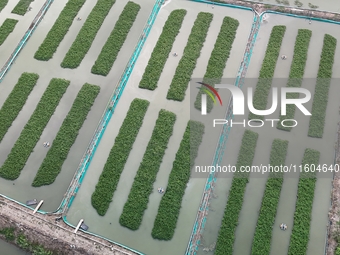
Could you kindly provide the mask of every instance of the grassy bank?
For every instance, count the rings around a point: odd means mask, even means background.
[[[116,0],[98,0],[85,22],[77,36],[63,60],[61,64],[61,68],[68,68],[73,69],[78,67],[89,50],[104,20],[110,11],[112,7]]]
[[[39,74],[29,73],[23,73],[20,77],[17,83],[12,91],[6,100],[1,108],[0,113],[0,143],[3,138],[22,109],[25,104],[28,97],[31,92],[36,84],[39,78]]]
[[[67,157],[69,152],[77,137],[80,129],[82,126],[100,90],[101,87],[85,83],[79,92],[68,114],[64,120],[54,140],[35,177],[32,186],[37,187],[53,183],[60,172],[63,164]]]
[[[139,131],[143,123],[144,117],[150,103],[148,101],[139,99],[134,99],[131,104],[123,123],[116,138],[98,182],[91,198],[92,205],[96,210],[99,215],[104,216],[106,213],[112,200],[113,195],[116,189],[122,172],[129,156],[129,155]]]
[[[123,211],[120,217],[119,221],[121,225],[132,230],[137,230],[140,226],[143,216],[148,204],[150,195],[153,190],[153,185],[155,180],[163,158],[168,145],[169,140],[173,132],[173,127],[176,120],[176,116],[174,113],[163,110],[161,110],[155,126],[150,140],[147,147],[142,161],[138,170],[128,197],[128,199],[124,206]]]
[[[175,160],[170,174],[165,194],[164,194],[160,203],[152,231],[152,236],[154,239],[167,240],[171,240],[174,234],[180,212],[182,201],[190,176],[191,170],[195,162],[195,158],[197,157],[199,147],[202,141],[202,137],[204,133],[204,126],[202,123],[195,121],[189,121],[178,151],[177,151]]]
[[[18,20],[12,19],[6,19],[2,25],[1,24],[0,31],[0,46],[1,46],[10,34],[14,31],[15,27],[18,22]]]
[[[43,42],[35,53],[34,58],[38,60],[47,61],[51,59],[56,51],[61,42],[69,30],[76,16],[81,8],[84,4],[86,0],[69,0],[49,32]]]
[[[196,65],[197,60],[199,57],[209,29],[213,16],[213,14],[209,13],[200,12],[197,17],[194,23],[193,27],[189,36],[188,41],[184,50],[183,55],[176,69],[175,74],[170,85],[167,95],[167,99],[178,101],[183,101],[185,97],[185,94],[194,69]]]
[[[306,64],[309,45],[312,34],[312,31],[304,29],[299,29],[298,34],[296,38],[294,49],[294,53],[292,62],[290,70],[289,79],[287,87],[301,87],[302,82],[305,68]],[[290,131],[293,127],[285,127],[280,124],[285,119],[294,119],[295,111],[295,105],[286,105],[286,116],[280,116],[280,120],[277,125],[277,128],[281,130]],[[290,93],[286,95],[288,99],[294,99],[299,98],[299,93]],[[294,123],[286,120],[285,125],[290,126],[294,125]]]
[[[120,16],[115,26],[106,42],[101,51],[100,54],[92,67],[91,72],[98,75],[107,76],[111,69],[120,51],[135,20],[140,9],[140,6],[137,4],[132,2],[128,2]]]
[[[251,255],[257,255],[270,254],[272,231],[275,220],[278,205],[282,186],[283,182],[283,175],[282,171],[277,173],[270,173],[267,181],[266,186],[263,197],[260,211],[255,232],[253,241]],[[270,165],[274,167],[277,166],[285,165],[285,161],[287,153],[288,141],[278,140],[280,139],[275,139],[272,144],[270,156]]]
[[[35,110],[19,136],[6,160],[0,169],[0,176],[6,179],[13,180],[18,178],[28,159],[34,148],[39,140],[42,133],[64,94],[70,83],[71,82],[61,79],[52,79],[46,90],[40,100]]]
[[[239,215],[242,208],[243,201],[246,188],[248,181],[249,174],[238,176],[235,173],[229,193],[227,204],[225,208],[224,214],[219,232],[217,241],[216,246],[215,255],[233,254],[233,247],[235,239],[235,232],[239,222]],[[243,135],[241,147],[239,152],[236,166],[238,171],[239,171],[242,166],[251,166],[254,158],[258,136],[258,134],[249,130],[246,130]]]

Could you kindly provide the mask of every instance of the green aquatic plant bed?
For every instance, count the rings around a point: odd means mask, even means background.
[[[225,17],[221,26],[219,34],[210,57],[205,75],[203,81],[211,86],[219,83],[223,75],[224,70],[231,51],[232,45],[234,41],[239,24],[238,20],[229,17]],[[196,109],[201,110],[201,96],[204,90],[199,90],[199,91],[194,104]],[[207,112],[211,111],[213,107],[213,102],[211,98],[207,96]]]
[[[153,190],[153,185],[155,180],[168,144],[170,138],[173,132],[173,127],[176,120],[176,115],[173,113],[162,109],[160,112],[150,140],[147,147],[142,161],[138,170],[128,197],[128,199],[124,206],[123,211],[120,217],[119,221],[121,225],[132,230],[137,230],[141,224],[144,212],[147,208],[149,197]]]
[[[92,73],[104,76],[107,76],[111,69],[120,51],[135,20],[140,9],[139,5],[132,2],[128,2],[120,16],[115,26],[110,35],[102,49],[101,52],[91,70]]]
[[[215,255],[219,255],[232,254],[235,237],[235,232],[239,222],[239,215],[242,208],[243,201],[246,188],[248,181],[249,174],[238,176],[235,173],[229,193],[227,204],[225,208],[224,214],[219,232],[217,241],[216,246]],[[241,147],[239,152],[236,166],[238,171],[242,166],[251,166],[254,158],[258,136],[258,134],[250,130],[246,130],[243,135]]]
[[[32,184],[32,186],[37,187],[53,183],[60,172],[63,164],[66,159],[68,154],[78,135],[79,131],[83,124],[100,90],[100,87],[86,83],[79,92],[68,114],[64,120],[51,146],[38,171]]]
[[[19,176],[26,163],[26,162],[40,138],[41,135],[59,103],[70,83],[69,81],[61,79],[52,79],[46,90],[40,100],[37,106],[13,147],[5,162],[0,169],[0,176],[6,179],[13,180],[17,179]]]
[[[317,80],[313,101],[312,110],[310,119],[308,135],[311,137],[322,138],[324,130],[325,121],[329,90],[331,80],[332,76],[332,70],[335,56],[335,52],[337,43],[337,39],[327,34],[324,36],[323,47],[318,71]]]
[[[89,50],[101,26],[116,0],[98,0],[95,6],[92,10],[85,22],[83,26],[77,36],[63,60],[61,64],[61,68],[69,68],[73,69],[78,67]]]
[[[272,231],[275,220],[278,205],[282,186],[283,182],[283,173],[280,172],[276,173],[270,173],[267,181],[266,186],[263,197],[260,211],[255,232],[253,241],[251,255],[257,255],[270,254],[271,244]],[[288,141],[278,140],[280,139],[275,139],[272,144],[270,156],[270,165],[274,167],[277,166],[285,165],[285,161],[287,153]]]
[[[319,162],[320,152],[312,149],[306,149],[302,163],[303,168],[304,172],[300,173],[300,177],[298,187],[298,191],[296,204],[295,209],[293,226],[288,253],[288,255],[307,254],[307,251],[309,239],[310,226],[311,220],[315,186],[316,184],[316,176],[315,172],[311,172],[312,165],[318,167]]]
[[[12,91],[6,100],[1,108],[0,113],[0,143],[3,138],[22,109],[25,104],[28,97],[39,79],[39,75],[34,73],[23,73],[20,77],[17,83]]]
[[[172,11],[167,20],[163,28],[162,32],[154,49],[151,56],[147,66],[140,82],[139,87],[140,88],[151,90],[156,90],[158,82],[166,62],[168,58],[174,42],[178,34],[183,22],[185,16],[188,11],[181,9]]]
[[[47,35],[43,42],[35,53],[34,58],[38,60],[47,61],[51,59],[56,51],[61,42],[69,30],[76,16],[81,8],[84,4],[86,0],[69,0],[56,21]]]
[[[2,25],[1,24],[0,31],[0,46],[2,45],[9,35],[13,32],[16,25],[18,21],[19,20],[10,19],[6,19]]]
[[[287,87],[301,87],[302,82],[305,68],[307,59],[309,45],[312,34],[312,31],[305,29],[299,29],[298,34],[296,38],[294,49],[294,53],[292,62],[290,70],[289,79]],[[286,115],[280,116],[280,120],[277,125],[277,128],[281,130],[290,131],[293,127],[285,127],[281,125],[281,122],[286,119],[294,119],[295,111],[295,105],[287,105],[286,111]],[[299,93],[290,93],[286,95],[288,99],[294,99],[299,98]],[[291,126],[295,123],[286,120],[285,125],[287,126]]]
[[[13,10],[12,11],[13,14],[17,14],[23,16],[25,15],[29,7],[29,5],[35,0],[20,0]]]
[[[139,131],[143,123],[144,117],[150,103],[148,101],[140,99],[134,99],[131,104],[123,123],[116,138],[98,182],[91,198],[92,205],[96,210],[99,215],[104,216],[106,213],[112,200],[113,195],[117,187],[121,174],[128,159],[129,155]]]
[[[199,13],[189,36],[188,41],[184,50],[183,55],[176,69],[175,74],[170,85],[167,95],[167,99],[172,100],[179,101],[183,101],[185,97],[185,93],[192,75],[193,71],[196,66],[196,62],[199,57],[209,29],[213,16],[213,14],[201,12]]]
[[[152,231],[152,236],[154,239],[165,240],[171,240],[174,234],[176,228],[177,222],[181,207],[182,201],[190,176],[191,170],[195,162],[195,158],[197,157],[199,147],[202,141],[202,137],[204,133],[204,126],[202,123],[195,121],[189,121],[178,151],[177,150],[176,156],[169,178],[165,194],[164,194],[160,203]]]
[[[8,2],[8,0],[0,0],[0,12],[4,9]]]
[[[259,79],[254,93],[253,101],[253,105],[255,109],[260,110],[265,110],[267,106],[269,93],[277,61],[279,57],[279,54],[282,42],[286,30],[286,26],[274,26],[271,33],[267,47],[265,55],[259,75]],[[263,119],[263,116],[258,116],[250,112],[248,119]]]

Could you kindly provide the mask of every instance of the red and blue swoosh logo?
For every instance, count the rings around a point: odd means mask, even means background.
[[[216,103],[215,95],[217,97],[219,101],[221,106],[222,106],[222,101],[220,96],[215,88],[209,85],[202,82],[198,82],[196,83],[200,84],[204,86],[202,88],[198,88],[200,89],[208,95],[209,95],[209,96],[213,101],[215,105]]]

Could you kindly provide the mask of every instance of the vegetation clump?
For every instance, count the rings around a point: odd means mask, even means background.
[[[152,231],[152,236],[154,239],[165,240],[171,240],[175,231],[183,197],[190,177],[191,170],[194,165],[195,159],[197,156],[199,147],[201,143],[204,132],[204,125],[199,122],[190,120],[187,125],[179,150],[177,151],[176,156],[169,178],[167,187],[160,203]]]
[[[329,90],[331,80],[332,76],[332,69],[334,61],[337,42],[337,39],[327,34],[324,37],[323,45],[319,67],[314,95],[312,109],[309,126],[308,135],[311,137],[322,138],[324,130],[325,121]]]
[[[78,67],[89,50],[101,26],[109,12],[116,0],[98,0],[96,4],[87,18],[85,22],[72,45],[63,60],[61,64],[61,68],[68,68],[73,69]]]
[[[229,57],[239,24],[239,21],[230,17],[225,17],[221,26],[219,33],[209,60],[205,75],[204,74],[203,82],[208,84],[212,86],[219,83],[223,75],[224,70],[226,66],[227,61]],[[204,90],[199,90],[199,91],[194,104],[196,109],[201,110],[201,96]],[[207,112],[211,111],[213,107],[213,102],[211,98],[207,96]]]
[[[293,58],[290,70],[289,78],[288,82],[287,87],[301,87],[302,82],[307,59],[309,45],[312,34],[311,30],[303,29],[299,29],[298,34],[296,38]],[[277,128],[281,130],[289,131],[293,128],[288,126],[294,126],[294,123],[291,121],[285,121],[285,127],[281,124],[283,120],[287,119],[294,119],[295,111],[296,106],[291,104],[286,106],[286,115],[281,115],[280,120],[277,125]],[[299,98],[299,93],[288,93],[286,97],[289,99],[294,99]]]
[[[143,123],[144,117],[150,103],[148,101],[140,99],[134,99],[131,104],[123,123],[116,138],[105,165],[102,173],[96,186],[91,198],[92,205],[96,210],[99,215],[104,216],[106,213],[112,200],[113,195],[117,187],[121,174],[128,159],[129,155],[139,131]]]
[[[128,197],[128,199],[124,206],[123,211],[120,217],[119,221],[121,225],[132,230],[137,230],[141,224],[144,212],[147,208],[149,197],[153,189],[153,185],[155,180],[168,144],[170,138],[173,132],[173,127],[176,120],[176,115],[173,113],[162,109],[160,112],[150,140],[147,147],[142,161],[138,170]]]
[[[320,152],[312,149],[306,149],[304,155],[302,162],[302,173],[300,173],[300,177],[298,187],[297,199],[295,208],[294,219],[293,227],[289,246],[288,255],[307,254],[307,251],[309,239],[310,225],[311,221],[312,211],[316,181],[316,174],[313,168],[313,164],[317,169],[319,162]]]
[[[100,90],[100,87],[86,83],[79,92],[68,114],[64,120],[54,140],[35,177],[32,186],[37,187],[53,183],[60,172],[63,164],[66,159],[68,154],[78,135],[79,131],[83,124]]]
[[[167,20],[164,26],[161,34],[154,48],[147,66],[140,82],[139,87],[140,88],[151,90],[155,90],[167,59],[168,59],[171,49],[176,37],[179,33],[181,27],[185,16],[188,11],[181,9],[172,11]]]
[[[71,82],[61,79],[52,79],[49,85],[45,91],[32,115],[22,131],[19,137],[15,143],[3,165],[0,167],[0,176],[9,180],[14,180],[18,178],[26,163],[26,162],[40,138],[48,122],[52,116],[62,97],[70,83]],[[36,74],[35,79],[32,75],[33,80],[38,78]]]
[[[35,0],[20,0],[17,4],[12,11],[13,14],[17,14],[23,16],[25,15],[29,7],[29,5]]]
[[[246,188],[248,182],[249,174],[239,175],[235,172],[231,187],[229,192],[227,204],[225,208],[224,215],[222,220],[222,224],[220,228],[216,245],[215,255],[219,255],[232,254],[235,237],[236,229],[239,223],[239,215],[242,208],[243,201],[244,195]],[[251,166],[254,158],[258,136],[258,134],[252,131],[246,130],[243,135],[241,147],[239,151],[236,167],[238,172],[242,167]]]
[[[265,55],[259,75],[259,79],[254,93],[253,101],[253,105],[255,109],[260,110],[265,110],[267,106],[268,101],[268,97],[271,86],[276,64],[279,57],[279,54],[283,38],[286,30],[286,26],[274,26],[271,33],[267,47]],[[248,119],[263,119],[263,116],[259,116],[252,113],[250,113]]]
[[[6,100],[1,108],[0,113],[0,143],[11,126],[14,120],[15,120],[25,104],[28,97],[39,79],[39,75],[34,73],[23,73],[20,77],[17,83],[12,91]]]
[[[263,197],[260,211],[255,232],[253,241],[251,254],[256,255],[270,254],[272,231],[275,220],[278,205],[282,186],[283,182],[283,172],[271,172],[267,181],[266,186]],[[284,141],[279,139],[275,139],[272,144],[272,147],[270,155],[270,166],[277,167],[284,166],[287,153],[288,141]]]
[[[69,30],[76,16],[81,8],[84,4],[86,0],[69,0],[56,21],[47,35],[43,42],[35,53],[34,58],[38,60],[47,61],[51,59],[56,51],[59,45]]]
[[[107,76],[111,69],[120,51],[135,20],[140,9],[140,5],[132,2],[128,2],[120,16],[115,26],[106,42],[101,51],[91,70],[92,73],[104,76]]]
[[[1,24],[0,31],[0,46],[2,45],[9,35],[13,32],[18,21],[19,20],[11,19],[6,19],[2,25]]]
[[[185,97],[185,93],[187,89],[191,76],[196,65],[197,60],[199,57],[213,17],[213,14],[209,13],[200,12],[197,17],[195,21],[188,39],[188,41],[184,50],[183,55],[176,69],[175,74],[170,85],[167,95],[167,99],[172,100],[179,101],[183,101]]]

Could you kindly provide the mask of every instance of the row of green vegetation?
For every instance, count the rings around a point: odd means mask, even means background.
[[[17,14],[23,16],[25,15],[29,7],[29,5],[35,0],[20,0],[17,4],[12,11],[12,13]]]
[[[32,184],[32,186],[37,187],[53,183],[60,172],[63,164],[66,159],[68,154],[78,135],[79,131],[83,124],[100,90],[100,87],[86,83],[79,92],[68,114],[64,120],[51,146],[38,171]]]
[[[4,228],[0,230],[0,235],[3,235],[7,241],[11,242],[15,242],[20,248],[31,253],[33,255],[53,255],[53,252],[46,249],[43,246],[36,243],[31,243],[24,234],[20,232],[16,235],[15,230],[15,229],[11,227],[12,228]]]
[[[279,55],[280,50],[283,38],[286,30],[286,26],[274,26],[271,33],[265,55],[259,75],[259,79],[254,93],[253,101],[253,105],[255,109],[260,110],[265,110],[267,106],[268,101],[268,97],[271,86],[272,80]],[[263,119],[263,116],[258,116],[250,112],[248,119]]]
[[[105,165],[102,173],[91,197],[92,205],[96,210],[99,215],[104,216],[106,213],[112,200],[113,195],[116,189],[122,172],[129,156],[129,155],[139,131],[143,123],[143,120],[149,105],[148,101],[140,99],[134,99],[131,104],[123,123],[116,138]]]
[[[47,61],[51,59],[56,51],[59,45],[65,36],[72,24],[76,16],[81,8],[84,4],[86,0],[69,0],[56,21],[47,35],[43,42],[35,53],[34,58],[38,60]]]
[[[4,9],[8,2],[8,0],[0,0],[0,12]]]
[[[234,41],[239,24],[238,20],[229,17],[225,17],[222,24],[219,34],[210,57],[205,75],[202,81],[212,86],[219,83],[223,75],[224,70],[231,51],[232,45]],[[201,110],[201,96],[204,90],[200,90],[197,96],[194,104],[196,109]],[[207,112],[211,111],[213,107],[213,103],[212,99],[208,96],[207,105]]]
[[[227,204],[225,209],[221,227],[220,228],[216,245],[215,255],[219,255],[232,254],[235,237],[236,229],[239,223],[239,215],[242,208],[243,201],[246,188],[248,181],[249,174],[242,176],[237,176],[237,173],[235,173],[229,193]],[[258,134],[249,130],[246,130],[243,135],[241,147],[239,152],[236,166],[238,172],[242,166],[251,166],[254,158],[258,136]]]
[[[140,6],[137,4],[132,2],[128,2],[121,14],[115,26],[106,42],[101,51],[91,70],[92,73],[104,76],[107,76],[111,69],[120,51],[135,20],[140,9]]]
[[[11,19],[6,19],[2,25],[1,24],[0,31],[0,46],[2,45],[9,35],[10,34],[13,32],[16,25],[18,21],[19,20]]]
[[[178,101],[183,101],[185,97],[185,93],[192,75],[193,71],[196,66],[196,62],[199,57],[209,29],[213,16],[211,13],[206,13],[202,12],[199,13],[189,36],[187,44],[184,50],[183,55],[176,69],[175,74],[170,85],[167,95],[167,99]]]
[[[155,180],[168,144],[170,138],[173,132],[173,127],[176,120],[176,116],[174,113],[164,110],[160,110],[153,132],[138,170],[127,201],[124,206],[123,211],[120,217],[119,221],[121,225],[132,230],[137,230],[141,224],[144,212],[147,208],[149,197],[153,190],[153,185]]]
[[[316,182],[316,176],[315,172],[307,171],[300,173],[300,177],[298,187],[297,199],[295,209],[293,226],[288,253],[288,255],[307,254],[307,250],[308,246],[310,226],[312,211],[314,197],[314,193]],[[312,149],[306,149],[304,155],[302,163],[303,169],[308,168],[312,165],[318,166],[319,162],[320,152]]]
[[[313,102],[312,109],[312,115],[310,119],[308,135],[311,137],[322,138],[323,134],[327,107],[329,90],[332,74],[332,70],[334,61],[337,39],[327,34],[324,36],[323,47],[319,67]]]
[[[252,245],[252,250],[251,254],[256,255],[270,254],[271,240],[273,226],[275,222],[275,218],[279,201],[282,186],[283,182],[283,173],[280,172],[276,173],[270,173],[267,181],[266,186],[262,200],[262,202],[256,228]],[[277,166],[281,166],[285,165],[285,161],[287,153],[288,141],[284,141],[279,139],[275,139],[272,144],[270,156],[270,165],[274,167]]]
[[[31,92],[36,84],[39,78],[39,74],[29,73],[23,73],[18,80],[18,81],[14,88],[4,103],[0,111],[0,143],[3,138],[22,109],[25,104],[28,97]]]
[[[178,34],[183,22],[185,16],[188,11],[181,9],[172,11],[167,20],[163,28],[162,32],[152,53],[139,85],[139,89],[140,88],[151,90],[156,90],[158,82],[166,62],[168,58],[174,42]]]
[[[204,126],[202,123],[195,121],[189,121],[178,151],[177,151],[175,160],[173,164],[172,170],[169,176],[168,185],[160,203],[152,231],[152,236],[154,239],[165,240],[172,240],[175,231],[183,197],[184,196],[186,187],[189,180],[191,171],[198,153],[199,147],[202,141],[202,137],[204,133]]]
[[[73,69],[78,67],[87,53],[91,46],[95,38],[97,33],[109,12],[116,0],[98,0],[85,22],[62,62],[61,65],[62,68],[69,68]]]
[[[294,49],[294,53],[292,62],[290,70],[289,79],[287,87],[300,87],[302,83],[305,68],[307,59],[309,45],[312,34],[311,30],[303,29],[299,29],[298,34],[296,38]],[[277,125],[277,128],[281,130],[290,131],[293,127],[285,127],[280,124],[285,119],[294,119],[295,111],[295,105],[286,105],[286,115],[281,115],[280,120]],[[288,99],[294,99],[299,98],[299,93],[288,93],[287,96]],[[291,126],[295,123],[289,122],[291,121],[286,121],[286,126]]]
[[[0,176],[6,179],[13,180],[17,179],[25,165],[27,160],[32,152],[48,122],[55,111],[55,110],[58,105],[60,100],[71,82],[61,79],[52,79],[50,83],[39,102],[37,106],[13,147],[5,162],[0,169]]]

